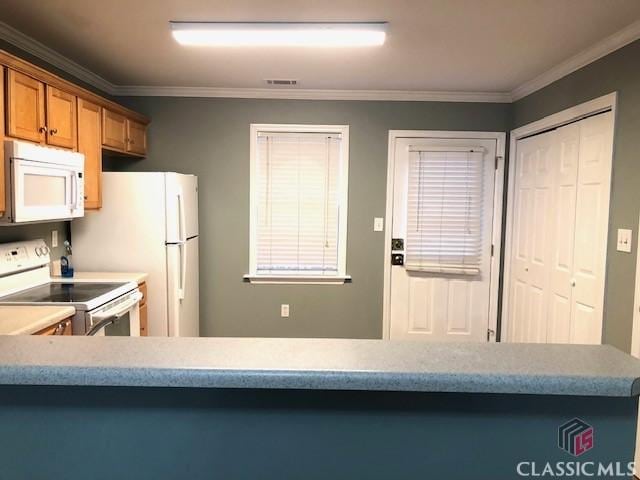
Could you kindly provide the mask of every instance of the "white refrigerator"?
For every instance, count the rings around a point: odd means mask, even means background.
[[[102,208],[97,211],[87,211],[84,217],[71,221],[72,262],[76,271],[133,272],[147,272],[148,336],[199,336],[198,218],[197,177],[169,172],[103,172],[102,177]]]

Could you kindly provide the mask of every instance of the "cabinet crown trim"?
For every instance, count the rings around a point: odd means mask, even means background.
[[[29,76],[46,84],[64,91],[68,93],[96,103],[103,107],[132,119],[146,125],[150,124],[150,119],[143,115],[95,93],[70,81],[64,79],[42,68],[32,64],[22,59],[3,50],[0,50],[0,64],[12,70]]]

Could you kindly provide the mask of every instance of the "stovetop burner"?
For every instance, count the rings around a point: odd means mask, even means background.
[[[85,303],[99,297],[125,285],[125,283],[90,283],[81,282],[75,283],[71,282],[67,283],[62,282],[60,283],[51,283],[31,288],[0,298],[0,303],[33,303],[37,302],[48,303]]]

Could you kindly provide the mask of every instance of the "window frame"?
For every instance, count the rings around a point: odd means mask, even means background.
[[[249,248],[249,274],[244,275],[244,279],[252,283],[279,284],[342,284],[352,279],[346,272],[347,236],[349,169],[349,125],[281,124],[250,124],[250,225]],[[340,180],[341,185],[338,201],[339,210],[338,227],[338,271],[336,275],[258,274],[257,269],[257,211],[259,203],[257,196],[258,174],[257,162],[258,148],[258,138],[261,133],[324,133],[337,134],[341,135],[340,152],[341,157]]]

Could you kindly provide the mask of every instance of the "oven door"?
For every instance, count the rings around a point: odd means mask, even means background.
[[[89,312],[86,317],[86,336],[140,336],[139,303],[143,296],[139,290],[135,290],[119,298],[96,310]]]
[[[25,222],[42,221],[80,217],[84,216],[84,193],[82,169],[77,167],[15,158],[12,162],[12,203],[13,209],[12,222]]]

